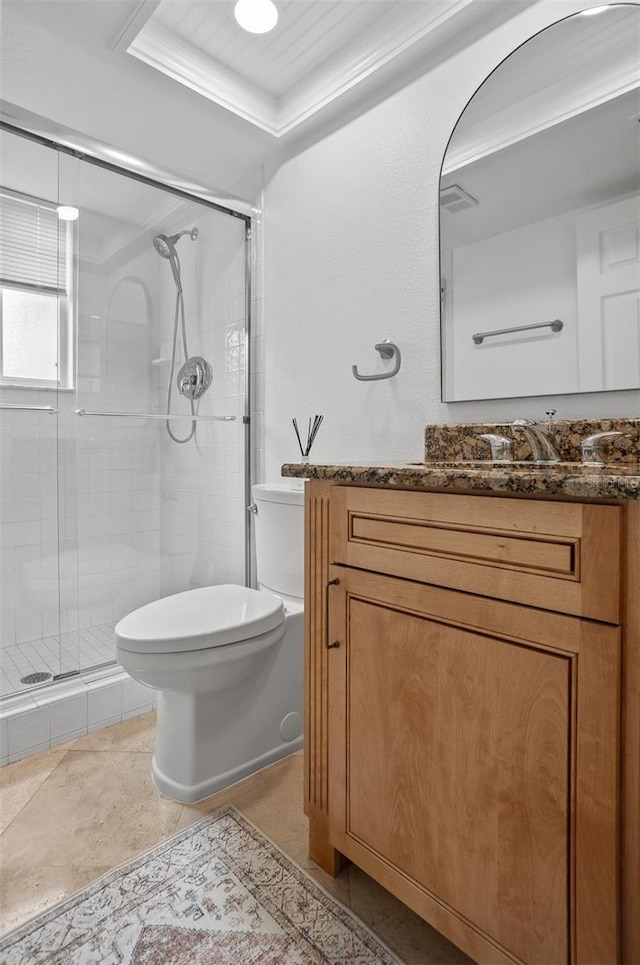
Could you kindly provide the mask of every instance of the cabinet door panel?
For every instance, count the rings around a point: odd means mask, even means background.
[[[620,635],[619,628],[343,567],[330,567],[329,576],[340,581],[332,590],[328,633],[339,646],[329,652],[329,801],[331,845],[383,884],[478,961],[540,963],[612,963],[618,961],[618,720],[620,704]]]
[[[354,598],[348,605],[349,649],[348,772],[347,831],[400,869],[526,961],[532,947],[540,950],[540,961],[568,961],[569,766],[569,695],[570,659],[446,625]]]

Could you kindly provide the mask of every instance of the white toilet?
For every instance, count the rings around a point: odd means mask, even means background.
[[[152,769],[154,784],[163,795],[180,802],[195,802],[302,747],[303,667],[303,569],[304,493],[285,484],[254,485],[256,563],[260,591],[237,585],[220,585],[190,590],[157,600],[127,615],[114,628],[118,658],[123,668],[138,682],[158,690],[157,729]]]

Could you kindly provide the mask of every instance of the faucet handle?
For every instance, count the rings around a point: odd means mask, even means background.
[[[605,465],[603,442],[624,434],[619,431],[606,431],[596,433],[584,439],[581,443],[582,462],[586,465]]]
[[[491,449],[491,457],[493,461],[509,462],[513,461],[513,441],[505,436],[499,434],[489,433],[479,435],[480,438],[489,442]]]

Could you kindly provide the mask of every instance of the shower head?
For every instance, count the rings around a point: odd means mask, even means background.
[[[175,250],[174,245],[167,236],[163,234],[159,234],[153,238],[153,244],[157,252],[164,258],[171,258]]]
[[[180,237],[185,234],[190,234],[191,240],[195,241],[198,236],[198,229],[194,227],[193,229],[189,229],[182,231],[170,236],[163,234],[156,235],[153,239],[153,244],[157,252],[165,259],[171,259],[176,253],[175,246]]]
[[[178,257],[175,245],[182,235],[188,234],[194,242],[198,236],[198,230],[195,226],[193,229],[189,229],[182,231],[170,236],[163,234],[156,235],[153,239],[153,244],[155,249],[161,257],[169,260],[174,279],[178,293],[182,293],[182,287]]]

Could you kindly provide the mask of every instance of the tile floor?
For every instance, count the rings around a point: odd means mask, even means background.
[[[74,671],[79,668],[88,669],[114,661],[116,657],[113,630],[115,623],[111,622],[95,626],[86,627],[76,631],[0,647],[0,697],[30,689],[31,685],[22,683],[21,678],[31,673],[42,671],[56,675]]]
[[[163,840],[227,803],[235,805],[285,852],[375,931],[408,965],[465,965],[471,960],[354,866],[348,867],[336,881],[325,875],[307,856],[307,822],[302,809],[303,779],[302,756],[299,752],[194,805],[182,805],[161,797],[151,783],[150,765],[155,729],[155,715],[150,713],[77,739],[0,769],[0,933],[4,933]]]

